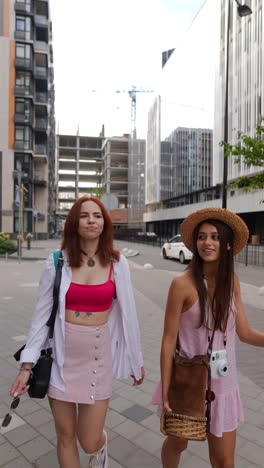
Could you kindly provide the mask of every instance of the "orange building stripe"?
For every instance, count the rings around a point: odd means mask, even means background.
[[[8,37],[9,35],[10,26],[9,22],[10,14],[10,0],[3,0],[3,35]]]
[[[8,143],[9,149],[13,149],[14,144],[15,130],[14,124],[15,108],[15,100],[14,96],[15,80],[15,41],[10,41],[9,52],[9,141]]]

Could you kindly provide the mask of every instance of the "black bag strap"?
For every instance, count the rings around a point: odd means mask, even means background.
[[[60,288],[62,271],[63,263],[64,262],[62,252],[60,251],[58,260],[58,264],[56,270],[55,279],[53,289],[53,305],[51,313],[49,319],[46,324],[50,328],[49,333],[49,339],[52,339],[53,337],[55,321],[58,307],[59,299],[59,292]]]

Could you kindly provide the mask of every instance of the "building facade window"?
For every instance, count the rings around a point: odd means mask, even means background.
[[[28,92],[32,91],[32,80],[31,75],[29,72],[18,70],[16,70],[16,85],[15,83],[16,88],[20,89],[24,89],[26,93],[28,90]]]
[[[16,38],[20,39],[31,40],[32,38],[32,26],[31,19],[30,17],[20,16],[16,16]]]
[[[15,146],[21,148],[21,149],[30,150],[32,149],[32,132],[30,128],[31,127],[16,125],[15,130]]]

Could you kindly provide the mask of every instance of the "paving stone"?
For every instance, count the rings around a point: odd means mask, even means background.
[[[254,463],[263,467],[263,446],[261,447],[256,444],[251,442],[247,442],[244,446],[240,448],[239,455],[240,457],[244,458],[250,462],[248,463]]]
[[[109,429],[114,428],[118,425],[125,421],[126,418],[120,414],[115,411],[111,410],[109,410],[106,417],[106,424],[105,422],[106,427],[111,428]]]
[[[25,416],[24,417],[27,422],[34,427],[37,427],[43,424],[52,420],[53,418],[51,413],[44,409],[40,409],[39,411],[35,411],[35,412],[29,415]]]
[[[7,427],[1,427],[0,431],[2,435],[7,433],[13,430],[18,427],[27,425],[26,424],[26,422],[21,418],[15,414],[13,414],[12,417],[11,421]],[[0,425],[2,424],[3,418],[1,418],[0,421]]]
[[[130,420],[126,420],[126,421],[119,425],[115,427],[115,432],[125,437],[129,440],[132,440],[144,431],[146,430],[144,427]]]
[[[137,467],[144,468],[160,468],[161,464],[160,459],[151,455],[145,451],[143,450],[138,449],[135,454],[129,457],[126,462],[126,468],[133,468]]]
[[[17,447],[33,439],[38,436],[39,436],[39,433],[31,427],[27,425],[25,425],[17,428],[5,434],[5,436],[13,445]]]
[[[109,468],[124,468],[124,465],[122,465],[116,462],[116,461],[109,457]]]
[[[136,422],[140,422],[147,418],[152,414],[150,410],[144,407],[137,404],[135,404],[129,408],[123,411],[122,410],[122,415]]]
[[[150,414],[152,415],[142,421],[141,422],[142,425],[150,429],[154,432],[160,434],[160,420],[157,414]]]
[[[16,413],[22,417],[31,414],[36,411],[38,411],[40,410],[40,406],[32,399],[28,399],[23,401],[23,399],[22,398],[20,404],[18,407],[16,411]]]
[[[57,437],[55,428],[53,420],[41,425],[37,427],[37,431],[40,433],[52,443],[56,445],[57,441]]]
[[[126,466],[127,461],[129,457],[133,455],[138,449],[138,447],[134,444],[127,440],[126,438],[120,436],[112,440],[108,445],[108,452],[111,457],[115,460],[122,465]]]
[[[57,451],[58,450],[54,449],[53,450],[44,455],[40,457],[35,461],[34,466],[36,468],[48,468],[46,467],[55,468],[60,468],[59,465],[57,458]]]
[[[184,468],[207,468],[211,467],[210,463],[205,461],[201,459],[196,456],[191,456],[191,457],[187,459],[188,460],[182,462],[181,467]],[[250,468],[249,466],[248,468]]]
[[[155,452],[160,451],[164,440],[164,436],[161,434],[159,435],[147,429],[146,430],[136,437],[133,440],[134,443],[142,448],[146,451],[152,454]]]
[[[1,445],[1,453],[0,460],[2,465],[3,465],[9,462],[14,459],[19,457],[20,453],[8,442],[5,442],[5,443]]]
[[[110,403],[109,407],[114,410],[120,413],[126,409],[130,408],[133,404],[131,401],[132,400],[128,400],[120,396],[116,396],[118,397],[110,401]]]
[[[26,459],[32,462],[38,460],[41,456],[46,454],[53,450],[54,450],[54,446],[43,437],[41,436],[40,436],[25,444],[24,444],[19,447],[19,449]]]
[[[18,457],[20,458],[16,458],[8,463],[3,465],[1,464],[0,466],[3,468],[32,468],[32,464],[30,463],[22,457]]]

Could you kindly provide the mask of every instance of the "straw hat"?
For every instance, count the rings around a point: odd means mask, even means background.
[[[245,223],[239,216],[225,208],[206,208],[197,211],[191,214],[182,222],[181,227],[181,234],[183,241],[187,248],[193,252],[194,248],[193,233],[196,226],[202,222],[211,219],[219,220],[228,225],[232,230],[234,234],[234,255],[238,254],[243,248],[247,243],[249,235],[248,229]]]

